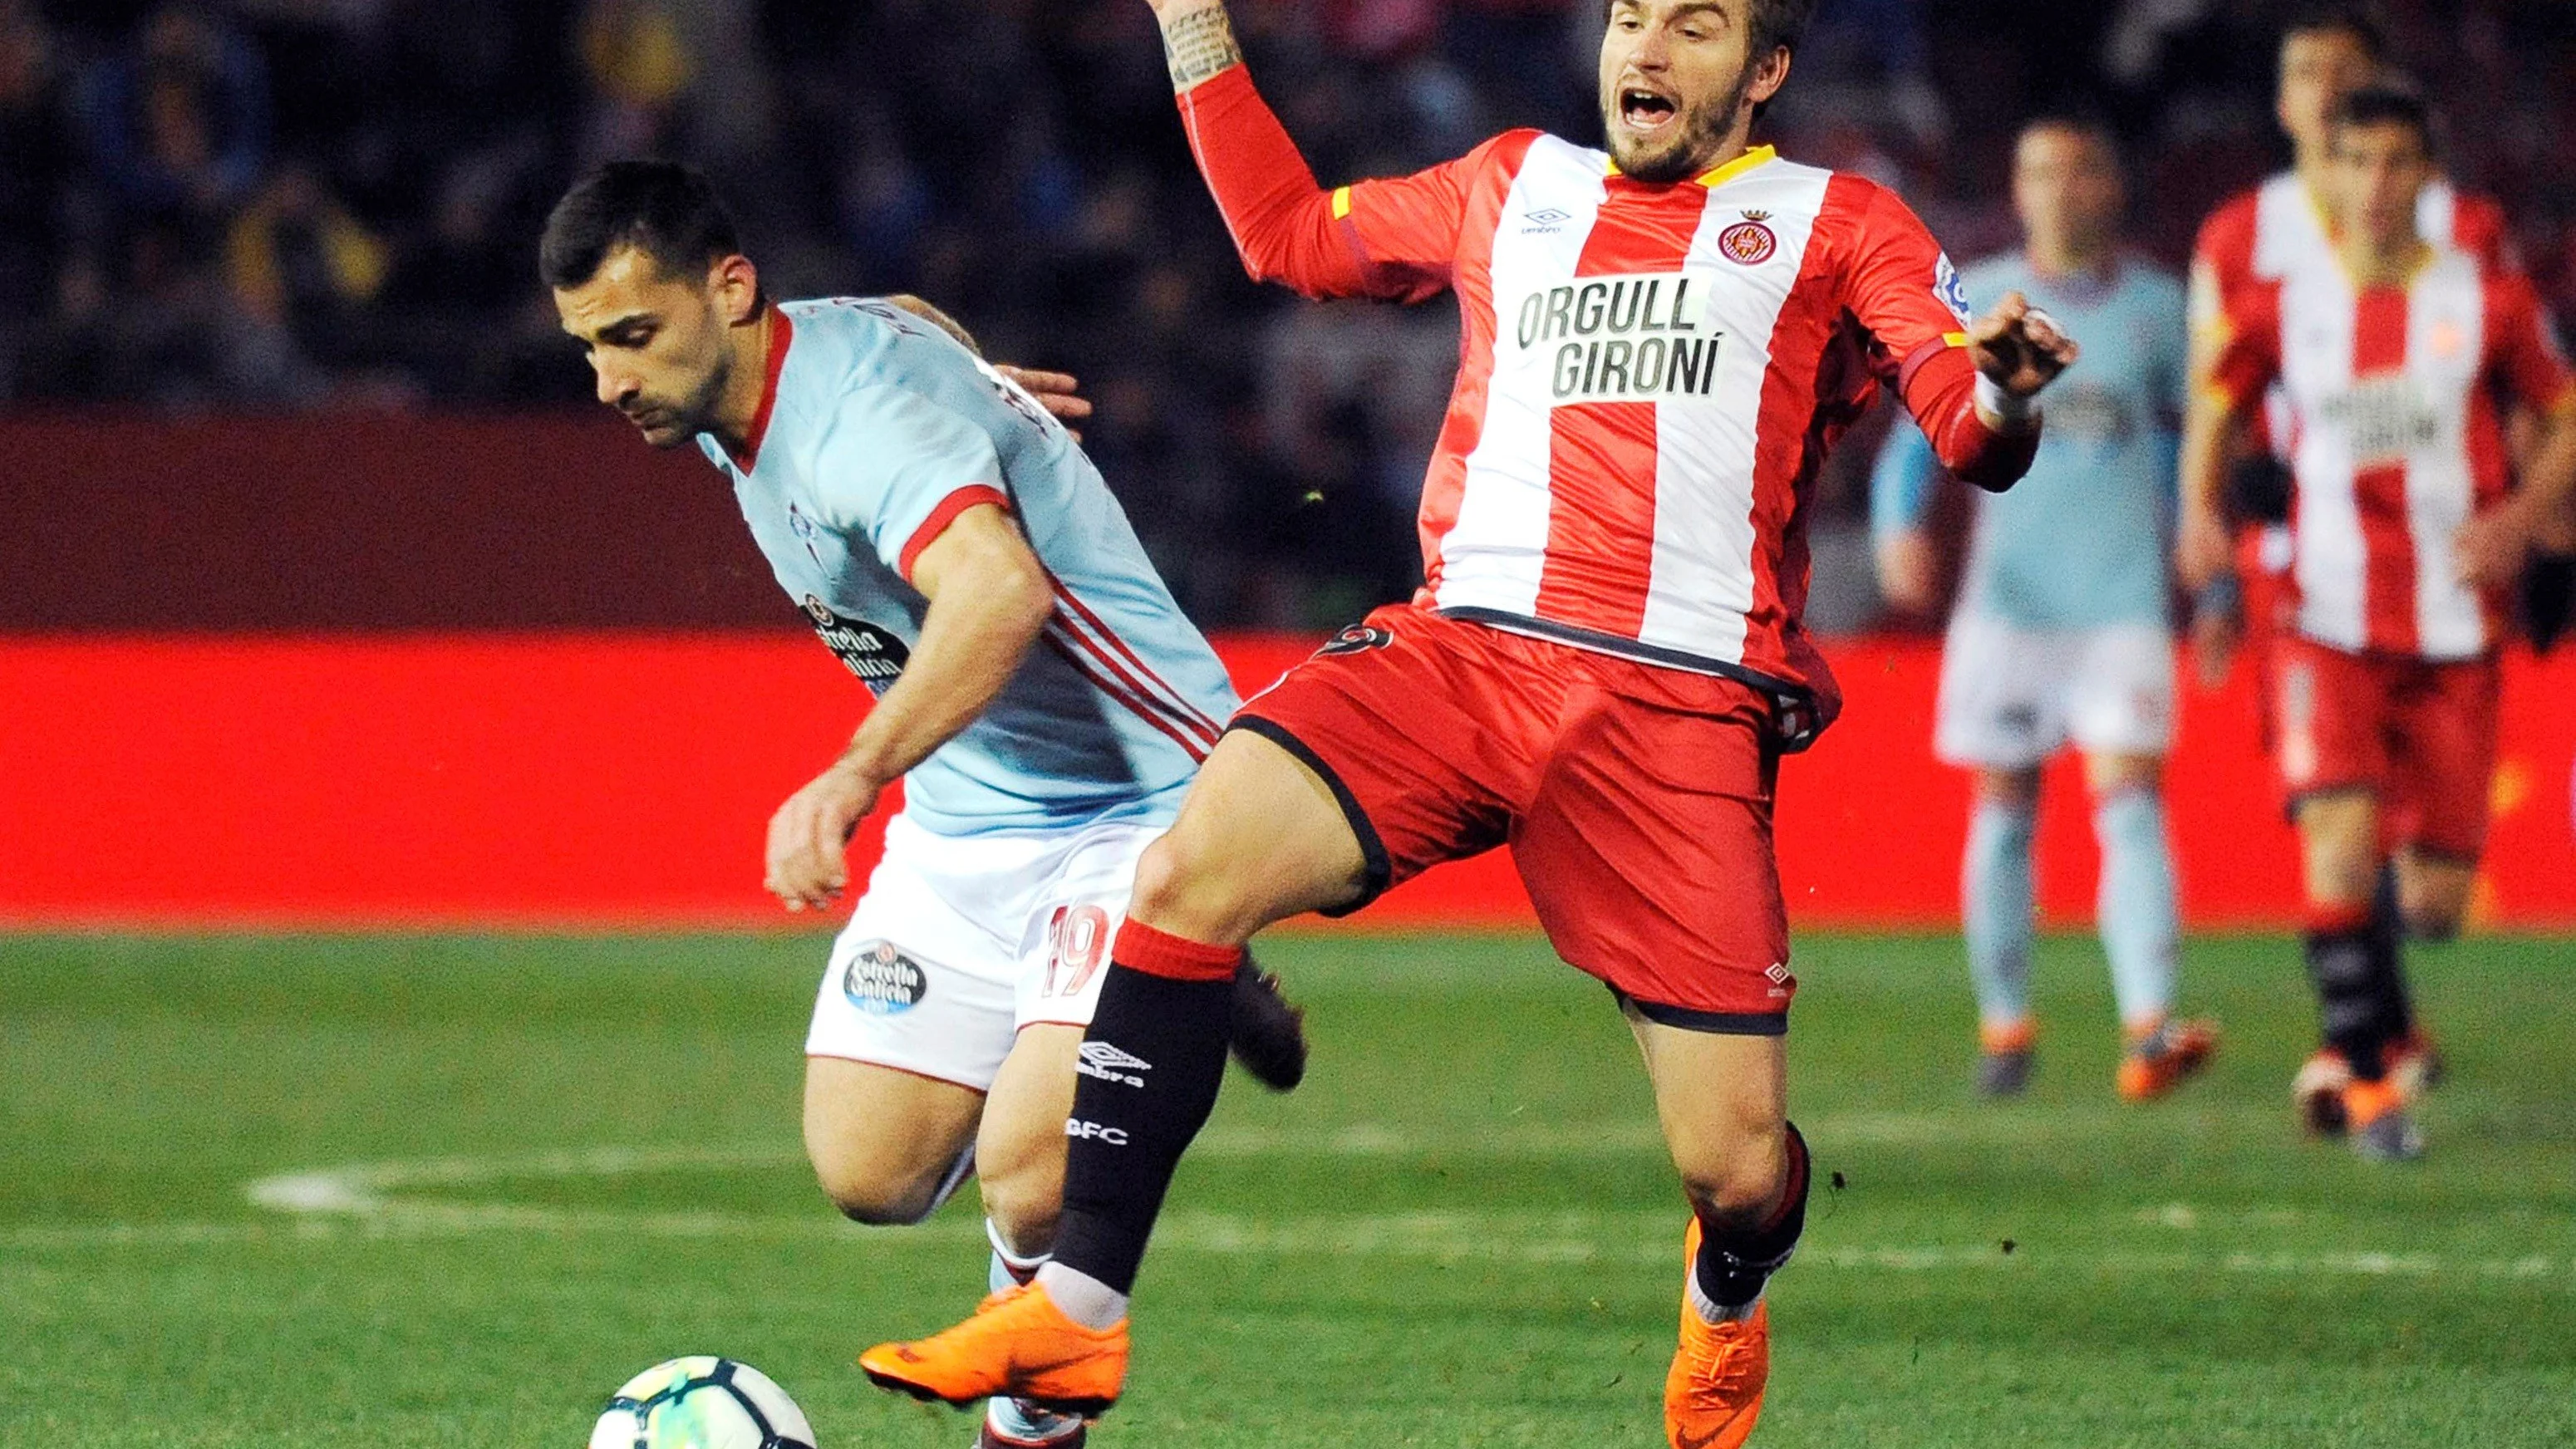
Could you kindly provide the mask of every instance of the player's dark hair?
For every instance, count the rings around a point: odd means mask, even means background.
[[[650,258],[666,273],[706,266],[742,250],[735,223],[705,176],[693,168],[664,160],[620,160],[604,164],[579,181],[558,201],[550,213],[539,246],[540,273],[547,286],[560,290],[586,285],[613,252],[630,246]]]
[[[2396,124],[2412,128],[2428,155],[2435,147],[2434,126],[2430,109],[2421,94],[2405,86],[2376,82],[2347,94],[2335,105],[2330,118],[2334,128]]]
[[[2281,27],[2280,34],[2283,41],[2300,34],[2334,33],[2345,35],[2360,44],[2373,62],[2384,63],[2388,56],[2386,33],[2376,19],[2370,6],[2345,0],[2313,0],[2291,8]]]
[[[1749,10],[1748,56],[1757,60],[1777,48],[1795,49],[1809,24],[1817,7],[1818,0],[1752,0]]]
[[[2090,138],[2105,147],[2116,163],[2122,159],[2123,149],[2117,130],[2107,117],[2097,112],[2078,109],[2064,109],[2040,112],[2027,118],[2017,130],[2016,136],[2024,136],[2042,129],[2063,130]]]

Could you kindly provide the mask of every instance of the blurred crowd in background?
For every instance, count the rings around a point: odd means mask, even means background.
[[[1188,607],[1207,624],[1337,625],[1419,579],[1410,515],[1455,362],[1454,312],[1308,304],[1247,282],[1185,153],[1145,0],[0,0],[0,406],[214,410],[586,407],[589,381],[533,273],[533,239],[551,199],[587,164],[626,154],[677,155],[715,175],[776,295],[914,291],[954,310],[999,358],[1073,369],[1101,408],[1088,442]],[[2205,211],[2286,159],[2270,118],[2275,5],[2229,0],[1825,0],[1765,136],[1798,160],[1861,171],[1899,188],[1961,260],[2014,243],[2004,192],[2014,128],[2034,112],[2073,108],[2109,117],[2130,147],[2134,243],[2178,266]],[[1255,74],[1327,183],[1425,166],[1525,123],[1592,142],[1600,0],[1236,0]],[[2394,46],[2441,107],[2451,174],[2505,202],[2529,265],[2562,316],[2576,315],[2576,16],[2562,0],[2391,0]],[[1867,623],[1864,435],[1846,448],[1818,503],[1819,627]]]

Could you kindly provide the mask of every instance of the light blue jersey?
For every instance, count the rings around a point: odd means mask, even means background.
[[[2019,253],[1985,260],[1962,271],[1963,284],[1979,312],[2015,289],[2055,318],[2082,346],[2081,359],[2045,393],[2043,440],[2028,474],[2007,493],[1980,495],[1959,607],[2030,629],[2088,629],[2117,624],[2167,624],[2169,543],[2176,498],[2177,431],[2184,394],[2186,331],[2184,290],[2175,277],[2134,261],[2121,260],[2106,278],[2043,277]],[[1872,532],[1882,538],[1920,524],[1939,465],[1919,430],[1899,423],[1878,459],[1872,480]]]
[[[877,300],[834,299],[781,304],[769,388],[745,459],[732,458],[710,435],[698,440],[709,459],[733,478],[741,510],[778,580],[835,654],[877,694],[893,686],[917,640],[929,603],[907,580],[915,557],[962,510],[982,501],[1007,505],[1056,585],[1057,606],[1043,637],[990,708],[906,776],[907,811],[925,828],[946,835],[1080,825],[1109,819],[1167,820],[1237,701],[1219,660],[1161,583],[1117,502],[1069,434],[1032,399],[931,323]]]

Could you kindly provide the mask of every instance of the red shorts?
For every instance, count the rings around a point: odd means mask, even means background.
[[[2494,660],[2443,661],[2344,652],[2284,631],[2276,640],[2272,692],[2277,757],[2288,800],[2347,790],[2368,790],[2380,798],[2383,840],[2462,862],[2474,862],[2483,848],[2498,744],[2500,668]]]
[[[1368,861],[1367,899],[1429,867],[1506,844],[1552,943],[1562,958],[1606,983],[1651,1019],[1702,1030],[1781,1034],[1796,983],[1789,972],[1785,910],[1773,852],[1771,706],[1765,695],[1736,681],[1646,665],[1404,606],[1382,607],[1245,705],[1231,724],[1277,742],[1318,772],[1338,797]]]

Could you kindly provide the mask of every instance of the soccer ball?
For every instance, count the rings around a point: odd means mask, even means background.
[[[774,1381],[745,1363],[699,1354],[666,1361],[628,1380],[610,1399],[591,1436],[588,1449],[814,1449],[816,1439],[804,1413]]]

